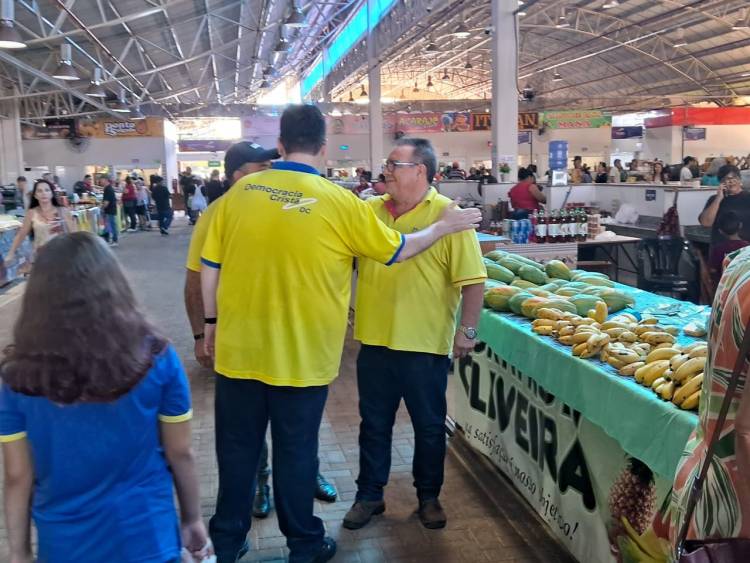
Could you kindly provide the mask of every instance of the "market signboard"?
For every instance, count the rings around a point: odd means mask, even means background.
[[[84,137],[105,138],[136,137],[164,137],[164,128],[162,118],[156,118],[150,117],[142,120],[122,120],[108,119],[86,120],[79,120],[77,124],[78,134]]]
[[[241,118],[241,137],[244,139],[251,139],[255,137],[266,136],[278,137],[280,129],[280,117],[256,114],[245,116]]]
[[[406,133],[418,133],[439,132],[443,131],[443,125],[441,120],[442,114],[431,112],[432,113],[397,114],[397,121],[396,130]]]
[[[472,356],[461,361],[454,379],[455,412],[451,413],[469,444],[487,457],[513,484],[577,560],[601,563],[669,563],[668,514],[672,480],[654,474],[645,464],[627,455],[617,442],[596,425],[546,391],[530,376],[515,368],[481,341]]]
[[[623,126],[621,127],[612,127],[611,134],[611,139],[618,139],[643,138],[643,126]]]
[[[71,134],[75,132],[75,119],[57,119],[53,120],[46,120],[43,127],[21,123],[21,135],[23,140],[52,139],[65,139],[69,138]]]
[[[685,141],[693,141],[706,140],[706,134],[707,130],[706,128],[692,127],[683,127],[683,137]]]
[[[239,140],[241,137],[241,121],[239,118],[227,117],[189,117],[187,118],[177,118],[175,122],[177,129],[178,139],[183,140],[189,139],[212,140]]]
[[[539,114],[535,112],[522,112],[518,114],[518,130],[521,131],[539,129]],[[472,130],[477,131],[491,130],[491,113],[472,113],[471,116],[472,126]]]
[[[543,123],[545,127],[552,129],[577,129],[592,128],[611,127],[612,120],[611,116],[605,116],[601,111],[595,110],[566,110],[564,111],[552,111],[544,112],[543,117]]]

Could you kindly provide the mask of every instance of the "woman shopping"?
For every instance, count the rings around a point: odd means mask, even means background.
[[[512,219],[524,219],[529,216],[532,212],[541,208],[541,204],[546,202],[546,197],[535,183],[533,174],[525,168],[520,168],[518,175],[519,182],[510,190],[508,194],[513,212]]]
[[[34,255],[43,246],[58,235],[75,230],[75,225],[70,215],[59,203],[56,198],[51,184],[45,180],[39,180],[34,185],[31,191],[29,208],[25,215],[23,223],[17,234],[5,259],[6,262],[12,262],[19,247],[29,235],[33,235],[33,241]]]
[[[744,249],[730,256],[715,297],[709,327],[709,348],[700,401],[699,424],[687,444],[676,474],[672,499],[672,520],[671,539],[676,544],[678,532],[683,523],[692,485],[702,466],[710,443],[716,429],[718,414],[722,406],[750,317],[750,250]],[[750,388],[747,384],[748,362],[746,358],[736,392],[732,396],[727,418],[720,429],[719,440],[711,460],[709,470],[690,522],[687,539],[736,538],[750,538],[750,410]]]
[[[137,231],[137,212],[138,198],[137,189],[132,178],[128,176],[125,181],[125,185],[123,189],[122,198],[121,197],[124,210],[129,220],[130,224],[129,230],[133,232]]]
[[[191,401],[188,381],[174,347],[144,319],[118,261],[102,240],[90,233],[81,232],[56,238],[38,253],[13,333],[13,342],[0,362],[0,440],[3,452],[5,514],[10,562],[29,563],[33,560],[30,527],[32,517],[37,528],[37,561],[48,563],[88,562],[93,563],[173,563],[180,560],[182,544],[200,560],[211,550],[201,514],[198,480],[191,444]],[[178,521],[173,498],[173,484],[181,513]]]

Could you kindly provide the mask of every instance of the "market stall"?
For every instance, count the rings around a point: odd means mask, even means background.
[[[563,319],[563,313],[539,313],[545,290],[540,289],[524,303],[523,317],[499,306],[483,310],[478,328],[479,342],[472,356],[457,365],[453,384],[453,401],[450,414],[459,429],[458,436],[489,459],[508,478],[578,561],[667,561],[668,504],[673,477],[685,443],[697,422],[694,406],[683,403],[684,409],[662,397],[677,397],[682,386],[661,395],[634,378],[635,368],[660,369],[650,353],[632,365],[631,374],[608,356],[585,354],[578,345],[562,344],[551,320],[535,318],[537,314]],[[608,282],[602,296],[613,284],[613,294],[625,295],[635,303],[618,314],[631,313],[634,328],[641,317],[679,335],[654,348],[655,357],[677,357],[676,347],[688,347],[697,340],[681,331],[684,325],[705,323],[709,309]],[[614,343],[623,329],[615,328],[599,335]],[[622,341],[608,353],[632,354]],[[586,309],[586,299],[574,295],[571,300]],[[629,322],[610,315],[612,327]],[[516,277],[507,287],[527,286]],[[560,300],[556,295],[549,296],[545,304]],[[580,279],[592,280],[586,272]],[[552,284],[539,287],[551,289]]]
[[[0,287],[7,285],[22,276],[24,272],[28,270],[32,250],[30,241],[26,240],[19,248],[16,253],[16,259],[10,264],[6,264],[3,259],[8,253],[13,242],[22,223],[16,217],[8,215],[0,215]]]

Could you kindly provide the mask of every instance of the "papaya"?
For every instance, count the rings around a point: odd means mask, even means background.
[[[579,290],[575,288],[564,287],[560,289],[558,289],[555,293],[555,294],[561,297],[571,297],[579,294],[580,290]]]
[[[570,296],[568,300],[576,307],[578,315],[585,317],[589,310],[595,309],[597,303],[603,300],[596,296],[581,294]]]
[[[541,288],[528,288],[525,290],[536,296],[549,298],[553,295],[551,292],[544,290]]]
[[[483,258],[482,260],[485,265],[496,265],[496,262],[488,258],[484,257]]]
[[[584,276],[593,276],[602,278],[609,279],[609,276],[601,272],[593,272],[577,269],[573,269],[575,270],[571,270],[571,280],[577,281],[577,278]]]
[[[557,284],[551,282],[546,284],[539,287],[540,290],[543,290],[552,293],[554,293],[558,288]]]
[[[568,280],[572,279],[571,278],[571,272],[567,265],[563,262],[559,260],[550,260],[545,266],[545,271],[548,276],[552,278]]]
[[[528,265],[536,268],[542,271],[544,270],[544,266],[541,264],[520,254],[507,254],[509,256],[525,265]]]
[[[501,281],[505,283],[509,283],[512,282],[515,276],[513,272],[502,266],[498,264],[492,263],[494,264],[486,264],[487,273],[489,278]]]
[[[590,285],[609,287],[611,288],[614,287],[614,282],[613,282],[607,278],[596,276],[582,276],[577,278],[576,277],[576,281]]]
[[[500,258],[507,256],[507,252],[499,250],[494,250],[484,255],[484,258],[486,258],[493,261],[493,262],[497,262]]]
[[[488,290],[492,288],[497,287],[507,286],[508,285],[498,280],[490,279],[488,278],[485,282],[485,290]]]
[[[497,260],[497,263],[511,271],[516,275],[520,269],[524,264],[514,258],[510,255],[507,255]]]
[[[544,306],[550,301],[546,298],[537,296],[533,296],[523,301],[521,305],[521,314],[528,318],[535,318],[535,311],[537,307]]]
[[[602,288],[598,295],[606,304],[610,313],[614,313],[626,308],[635,306],[635,300],[631,295],[613,288]]]
[[[540,269],[527,265],[523,265],[519,270],[518,275],[523,279],[537,285],[543,285],[546,283],[547,279],[544,273]]]
[[[566,299],[553,297],[549,299],[545,307],[552,309],[556,309],[564,312],[568,312],[572,314],[577,314],[578,312],[576,306],[572,303]]]
[[[496,311],[500,311],[505,312],[509,311],[509,299],[522,290],[509,286],[501,286],[499,287],[491,288],[485,292],[484,299],[485,305]]]
[[[510,285],[524,289],[535,288],[539,289],[537,285],[533,283],[523,279],[516,277]]]
[[[534,297],[532,294],[526,291],[520,291],[509,299],[508,305],[511,311],[517,315],[521,315],[521,307],[523,302],[527,299]]]

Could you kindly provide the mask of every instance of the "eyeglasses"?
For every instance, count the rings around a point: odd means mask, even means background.
[[[741,182],[741,180],[738,176],[734,175],[727,175],[721,180],[721,184],[727,184],[731,182]]]
[[[419,163],[399,161],[396,161],[389,159],[385,162],[385,167],[389,172],[393,172],[397,167],[409,167],[418,166]]]

